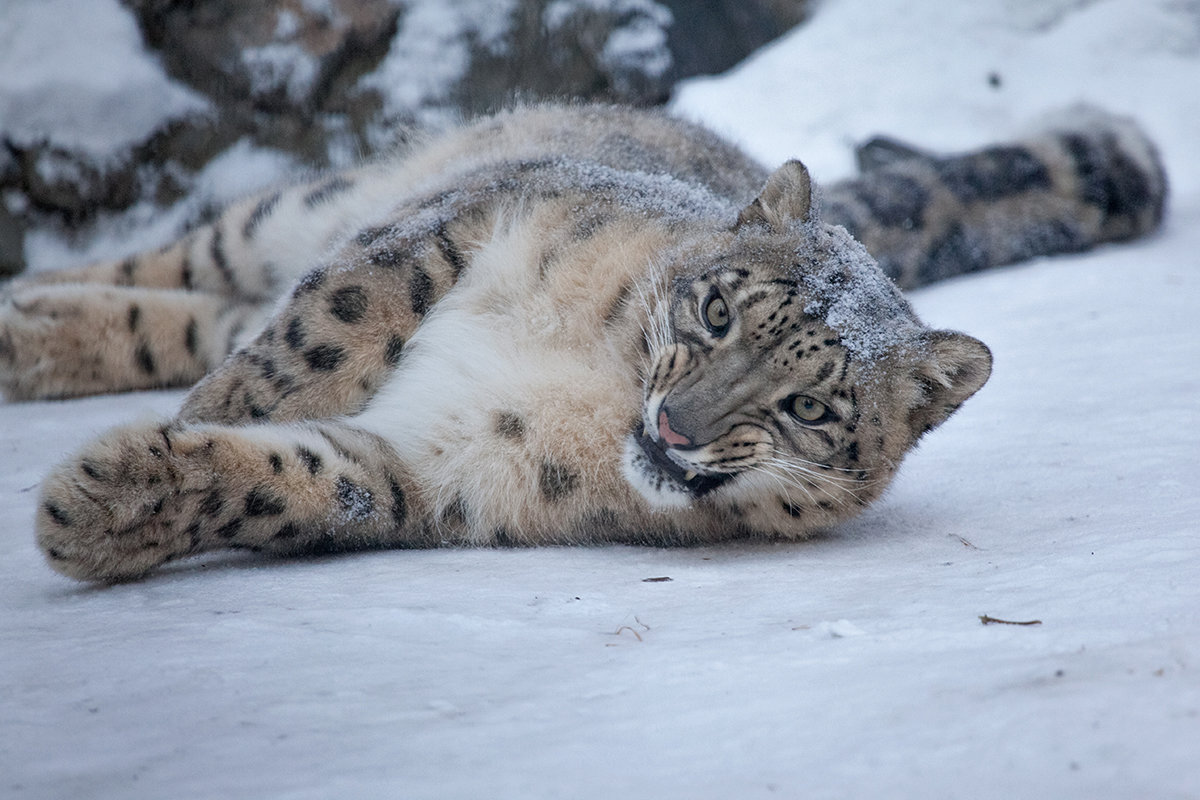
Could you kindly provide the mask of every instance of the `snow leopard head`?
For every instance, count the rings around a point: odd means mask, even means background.
[[[668,509],[708,503],[726,507],[750,530],[796,535],[853,515],[885,489],[906,452],[984,384],[991,371],[991,353],[980,341],[961,333],[933,330],[921,324],[905,299],[865,251],[842,228],[821,223],[814,214],[808,173],[800,162],[789,162],[772,175],[759,197],[742,211],[734,228],[717,241],[678,258],[653,305],[647,337],[650,354],[640,423],[625,442],[625,475],[655,508]]]

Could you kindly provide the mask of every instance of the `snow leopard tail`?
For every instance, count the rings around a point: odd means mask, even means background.
[[[1102,243],[1132,239],[1156,230],[1163,217],[1167,192],[1167,177],[1155,146],[1132,121],[1091,108],[1078,108],[1051,121],[1044,130],[1024,140],[959,155],[938,156],[880,136],[857,148],[860,176],[825,187],[821,213],[825,221],[845,226],[902,288],[912,288],[959,275],[1046,255],[1084,251]]]

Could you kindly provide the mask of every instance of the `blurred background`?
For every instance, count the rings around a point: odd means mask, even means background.
[[[120,231],[156,226],[163,242],[204,219],[225,201],[301,169],[340,167],[393,147],[417,126],[439,125],[521,100],[572,98],[649,105],[666,103],[677,80],[723,71],[806,19],[807,0],[261,0],[3,0],[0,17],[0,276],[20,271],[30,259],[39,267],[106,255],[105,246],[72,256],[105,219],[109,239],[121,239]],[[25,248],[31,235],[44,243],[31,254]]]

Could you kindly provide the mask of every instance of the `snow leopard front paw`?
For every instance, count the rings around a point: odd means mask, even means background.
[[[162,423],[142,423],[112,430],[53,471],[43,482],[36,523],[38,544],[53,568],[71,577],[86,580],[117,581],[137,578],[165,561],[188,554],[200,548],[198,515],[214,510],[211,493],[218,477],[214,462],[216,443],[195,431],[183,431]]]

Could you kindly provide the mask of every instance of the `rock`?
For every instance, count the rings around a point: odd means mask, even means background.
[[[141,83],[123,89],[90,80],[98,72],[81,67],[74,78],[76,94],[103,95],[95,105],[124,126],[118,135],[85,136],[96,127],[61,110],[72,126],[56,126],[52,98],[41,129],[22,128],[5,120],[5,91],[70,100],[58,84],[40,95],[21,71],[29,62],[10,59],[0,85],[0,268],[21,264],[28,230],[57,231],[69,247],[85,241],[93,221],[146,213],[146,204],[174,210],[182,225],[195,224],[220,198],[210,197],[205,169],[239,147],[266,154],[261,163],[302,163],[317,168],[342,166],[392,145],[414,126],[439,125],[460,115],[489,112],[519,99],[579,98],[645,105],[663,103],[681,77],[724,70],[803,19],[807,0],[461,0],[205,0],[14,0],[16,11],[0,23],[25,28],[32,48],[66,18],[96,31],[99,51],[133,67]],[[58,63],[68,63],[80,37],[52,41]],[[166,109],[159,115],[120,115],[121,109],[146,106]],[[62,259],[63,247],[28,254],[31,261]],[[281,177],[264,168],[243,189]]]
[[[17,273],[24,267],[19,257],[23,250],[24,229],[17,219],[9,211],[4,204],[0,204],[0,281]]]
[[[668,30],[668,42],[674,61],[672,78],[676,80],[695,75],[719,73],[731,68],[751,53],[801,23],[809,14],[809,3],[804,0],[708,0],[702,3],[691,0],[659,0],[673,12],[674,23]]]

